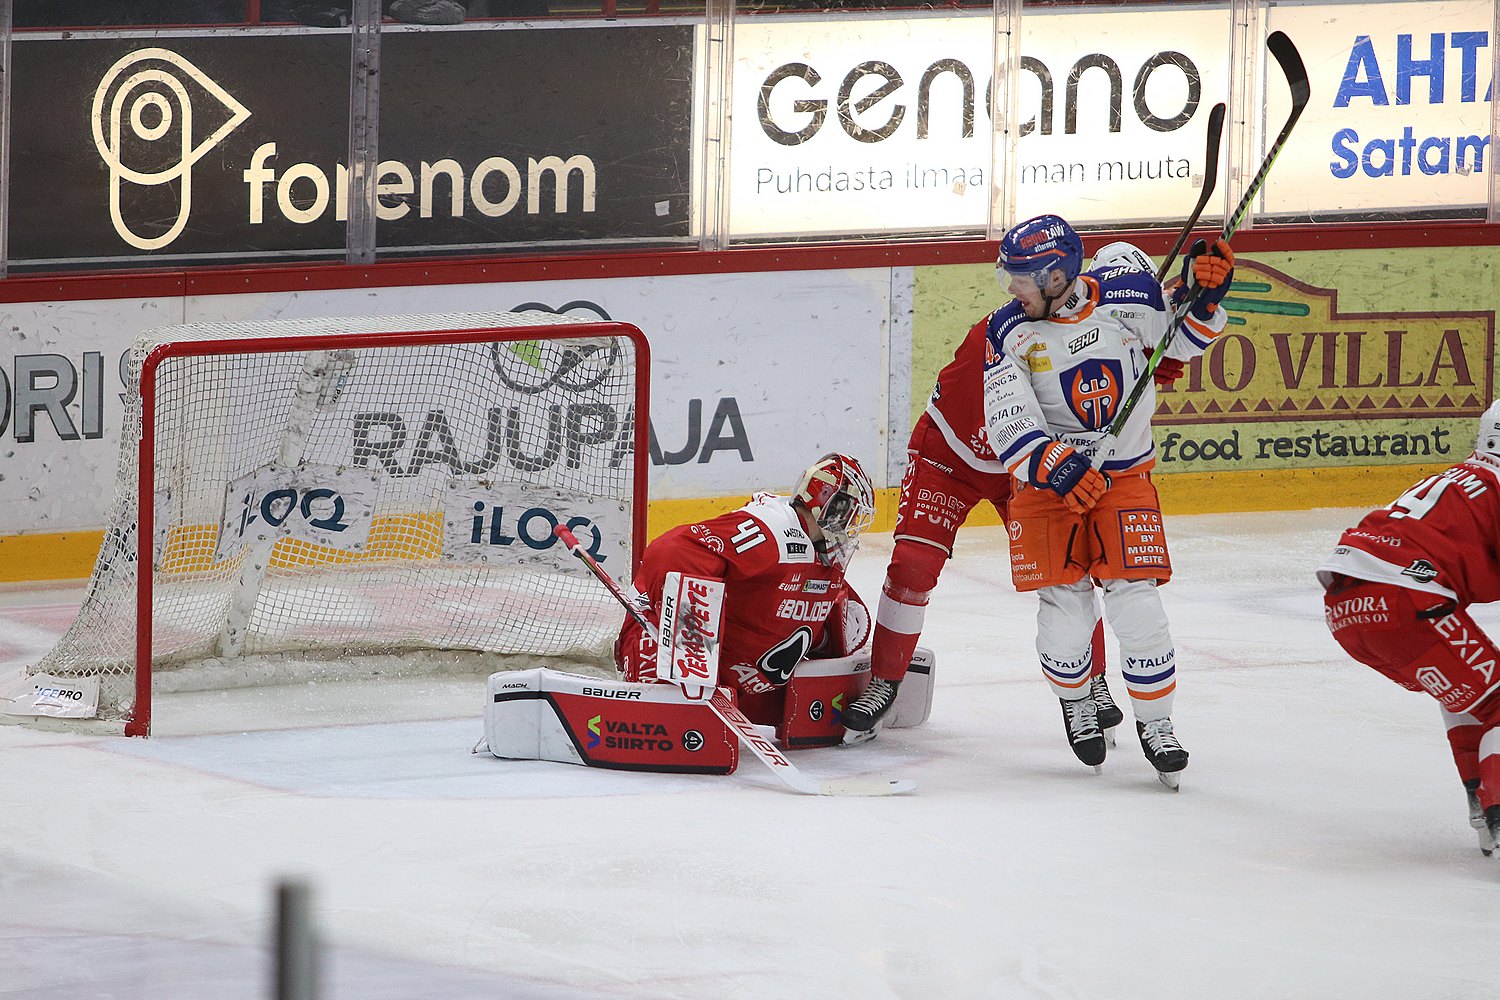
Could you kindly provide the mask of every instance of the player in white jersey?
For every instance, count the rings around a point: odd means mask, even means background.
[[[1007,523],[1013,478],[991,451],[985,429],[982,383],[988,317],[976,321],[960,342],[951,361],[939,373],[926,409],[915,425],[908,444],[908,466],[902,480],[891,556],[882,590],[872,639],[870,684],[844,712],[844,725],[855,732],[871,732],[896,702],[897,692],[913,660],[928,606],[946,562],[951,558],[957,532],[980,502],[988,501]],[[1105,648],[1101,621],[1091,640],[1093,673],[1089,683],[1099,727],[1109,735],[1124,719],[1104,679]],[[1099,250],[1094,268],[1123,265],[1154,273],[1156,267],[1142,251],[1128,243],[1115,243]]]
[[[1156,587],[1172,576],[1158,498],[1148,475],[1155,461],[1150,422],[1156,395],[1150,384],[1116,439],[1106,441],[1105,432],[1145,369],[1147,359],[1170,326],[1172,314],[1153,275],[1123,265],[1082,274],[1082,242],[1067,221],[1049,214],[1018,224],[1001,240],[999,276],[1015,299],[989,317],[984,382],[986,431],[996,456],[1018,481],[1010,513],[1012,576],[1018,590],[1039,592],[1037,648],[1044,674],[1060,700],[1070,743],[1079,760],[1098,767],[1107,749],[1089,690],[1094,581],[1102,587],[1106,615],[1120,643],[1122,667],[1143,751],[1169,788],[1189,761],[1170,720],[1175,683],[1175,649]],[[1226,324],[1218,304],[1230,286],[1233,255],[1222,240],[1212,248],[1197,245],[1184,267],[1201,291],[1166,355],[1185,362],[1203,351]]]

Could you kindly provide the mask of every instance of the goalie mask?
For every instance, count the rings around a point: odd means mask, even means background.
[[[856,459],[836,453],[828,453],[804,472],[794,493],[794,500],[806,508],[823,537],[815,546],[825,562],[846,567],[856,548],[858,535],[872,524],[875,511],[873,485]]]
[[[1480,417],[1474,452],[1475,456],[1494,466],[1500,466],[1500,400],[1496,400]]]

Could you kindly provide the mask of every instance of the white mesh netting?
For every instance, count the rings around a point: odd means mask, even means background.
[[[151,493],[154,511],[150,670],[159,678],[192,662],[197,687],[248,683],[242,664],[296,654],[322,660],[440,650],[561,658],[606,666],[622,614],[611,598],[551,533],[557,523],[568,524],[616,579],[629,580],[638,503],[634,430],[637,378],[646,378],[634,340],[622,334],[546,340],[570,317],[530,312],[200,324],[158,330],[136,341],[130,360],[130,389],[114,501],[101,551],[79,617],[55,649],[29,672],[61,677],[100,676],[99,718],[128,716],[135,686],[142,365],[163,344],[222,342],[200,357],[169,354],[157,365]],[[355,347],[361,334],[492,330],[481,343],[458,343],[462,335],[436,333],[416,345]],[[284,350],[266,339],[316,336],[316,349]]]

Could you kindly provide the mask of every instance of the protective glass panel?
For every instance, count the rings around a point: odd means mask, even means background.
[[[1049,213],[1063,216],[1078,228],[1174,226],[1191,211],[1205,182],[1205,155],[1212,108],[1228,100],[1230,87],[1230,10],[1225,3],[1027,3],[1021,14],[1021,60],[1015,85],[1018,162],[1015,219]],[[1204,215],[1211,218],[1218,204],[1208,205]]]
[[[471,19],[457,26],[387,25],[381,37],[376,223],[376,239],[381,258],[415,254],[666,247],[693,244],[694,52],[703,13],[634,16],[605,20],[597,6],[569,11],[567,17]],[[505,9],[491,1],[488,11]]]
[[[1267,14],[1268,29],[1284,31],[1296,44],[1306,65],[1312,98],[1280,156],[1258,207],[1262,222],[1485,218],[1491,153],[1492,3],[1481,0],[1397,0],[1393,2],[1272,6]],[[1273,61],[1268,67],[1264,131],[1272,142],[1290,111],[1287,90]]]
[[[727,168],[728,226],[732,239],[740,242],[983,235],[988,224],[991,145],[987,91],[994,64],[994,13],[989,5],[947,5],[919,10],[834,0],[826,6],[815,3],[756,4],[737,19],[734,31],[732,118]]]
[[[313,260],[344,256],[346,196],[341,181],[348,140],[349,29],[291,22],[307,3],[181,2],[172,3],[16,4],[9,132],[15,141],[9,167],[9,256],[11,271]]]

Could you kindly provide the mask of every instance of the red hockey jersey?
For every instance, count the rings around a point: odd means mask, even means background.
[[[926,416],[941,434],[943,440],[962,463],[975,471],[1005,475],[1008,471],[997,459],[990,446],[986,430],[982,389],[988,320],[987,316],[972,327],[957,349],[954,358],[940,372],[926,408]]]
[[[1500,474],[1496,467],[1480,456],[1475,456],[1415,485],[1387,507],[1373,511],[1342,535],[1338,546],[1317,570],[1320,581],[1327,587],[1335,573],[1443,595],[1467,605],[1500,600]]]
[[[797,663],[813,652],[828,656],[848,655],[847,643],[862,644],[864,636],[844,636],[844,605],[851,595],[841,567],[821,563],[788,497],[759,494],[746,506],[716,518],[671,529],[648,545],[634,580],[634,601],[653,625],[659,622],[661,595],[667,572],[723,578],[725,589],[721,628],[719,684],[753,696],[768,695],[787,684]],[[653,680],[656,644],[631,618],[627,618],[616,651],[624,679],[634,681]]]

